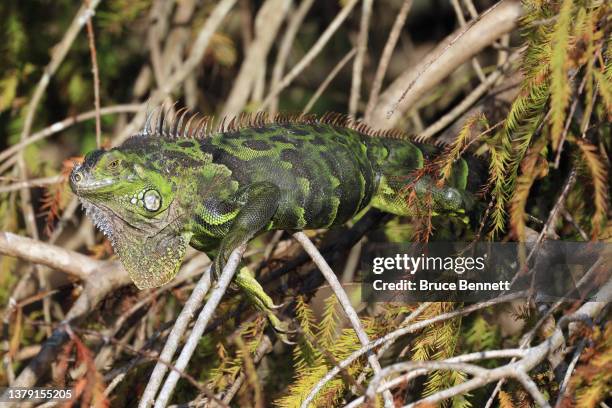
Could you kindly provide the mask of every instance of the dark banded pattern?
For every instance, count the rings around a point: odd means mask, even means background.
[[[365,137],[352,129],[337,129],[330,125],[322,124],[308,125],[288,124],[284,125],[269,125],[255,129],[242,129],[239,137],[227,138],[225,133],[199,140],[201,150],[212,157],[213,162],[227,167],[232,173],[232,178],[243,187],[250,183],[261,182],[270,182],[278,186],[281,192],[281,201],[270,228],[298,229],[326,227],[346,222],[369,203],[377,188],[376,166],[371,163]]]

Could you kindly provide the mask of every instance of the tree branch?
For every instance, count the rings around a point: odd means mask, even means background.
[[[302,246],[312,259],[326,279],[340,303],[352,326],[356,333],[359,340],[363,346],[369,345],[370,341],[354,308],[353,308],[347,295],[338,279],[321,254],[307,236],[302,232],[297,232],[292,235]],[[379,373],[381,369],[380,364],[375,354],[369,349],[367,356],[370,365],[375,374]],[[385,394],[385,406],[393,407],[393,399],[391,393]],[[303,402],[302,407],[304,408],[309,405]]]
[[[422,63],[410,70],[405,72],[390,85],[380,97],[379,102],[373,110],[369,124],[376,128],[389,128],[395,125],[403,113],[407,111],[429,91],[436,86],[459,66],[470,59],[479,52],[498,38],[514,29],[523,11],[520,2],[513,0],[504,0],[487,11],[465,29],[460,29],[450,35],[446,39],[424,58]]]
[[[0,231],[0,254],[16,257],[28,261],[38,264],[44,265],[68,274],[80,279],[86,279],[101,268],[107,264],[107,262],[99,261],[93,259],[82,254],[36,240],[11,233]]]
[[[237,268],[241,258],[247,246],[243,245],[232,252],[224,268],[196,322],[174,366],[180,371],[184,371],[206,327],[235,274]],[[171,371],[168,376],[155,403],[155,408],[162,408],[167,405],[173,392],[177,382],[180,377],[176,371]],[[146,400],[144,404],[149,404]]]
[[[245,57],[226,103],[221,117],[236,117],[244,107],[250,95],[256,80],[264,66],[266,58],[276,37],[278,31],[289,9],[290,4],[290,0],[267,0],[260,8],[255,20],[255,39],[249,44]]]
[[[210,288],[211,280],[210,265],[200,279],[180,313],[168,337],[160,355],[160,359],[167,361],[171,361],[179,345],[181,338],[186,331],[189,324],[195,315],[196,310],[199,308]],[[158,362],[155,366],[139,403],[140,408],[148,407],[152,405],[158,390],[168,369],[167,365]]]
[[[261,109],[266,109],[273,99],[277,97],[280,92],[285,88],[308,66],[321,51],[336,31],[348,16],[359,0],[350,0],[342,9],[322,34],[314,45],[312,46],[308,52],[293,68],[280,82],[277,87],[272,89],[268,96],[264,100],[261,105]]]

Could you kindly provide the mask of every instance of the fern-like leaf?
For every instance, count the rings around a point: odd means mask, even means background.
[[[589,170],[592,179],[594,191],[594,200],[595,212],[592,219],[592,234],[594,238],[598,235],[606,216],[607,209],[609,201],[608,200],[607,171],[606,167],[595,146],[583,139],[576,139],[576,144],[578,145],[586,166]]]
[[[570,87],[567,76],[568,66],[568,53],[570,38],[570,28],[574,0],[564,0],[562,4],[554,30],[552,38],[551,77],[551,127],[552,144],[554,152],[558,149],[564,127],[565,117],[570,95]]]

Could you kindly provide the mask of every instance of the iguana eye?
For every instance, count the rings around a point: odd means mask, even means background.
[[[112,161],[108,164],[108,168],[111,170],[113,170],[116,169],[119,165],[119,159],[117,159]]]
[[[161,197],[159,193],[155,190],[149,190],[145,192],[143,199],[145,209],[152,212],[159,210],[161,206]]]

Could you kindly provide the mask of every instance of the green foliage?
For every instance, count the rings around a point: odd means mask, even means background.
[[[569,151],[577,150],[589,156],[589,166],[596,195],[592,231],[595,236],[605,217],[606,190],[602,181],[607,179],[607,170],[599,153],[590,148],[586,154],[584,148],[588,143],[570,135],[576,131],[584,134],[591,119],[591,112],[598,111],[597,101],[601,101],[606,111],[610,113],[610,83],[608,73],[611,60],[599,58],[606,48],[606,20],[610,7],[605,2],[564,0],[560,4],[525,1],[527,12],[523,20],[525,42],[526,46],[520,66],[524,76],[519,95],[513,102],[504,122],[503,128],[486,141],[490,152],[489,173],[490,193],[494,202],[491,214],[492,236],[505,230],[507,205],[511,203],[510,223],[515,234],[519,239],[524,239],[525,224],[529,191],[536,180],[548,173],[537,158],[548,153],[553,153],[552,161],[557,162],[564,144]],[[576,115],[575,104],[570,110],[570,97],[574,93],[584,99],[584,104],[587,108],[581,118],[568,117],[569,113]],[[595,87],[602,99],[593,95]],[[596,103],[593,111],[589,107]],[[522,174],[518,175],[522,164]]]
[[[442,360],[454,356],[460,332],[461,322],[461,318],[456,318],[434,325],[427,327],[417,338],[412,347],[412,354],[411,358],[413,361]],[[423,396],[431,395],[441,390],[461,383],[465,381],[467,377],[464,373],[453,371],[434,371],[428,376],[423,393]],[[433,304],[428,308],[427,313],[422,314],[421,319],[425,319],[450,311],[454,308],[454,304],[449,302],[439,302]],[[451,399],[451,404],[445,403],[445,406],[450,406],[456,408],[467,408],[472,406],[468,399],[469,394],[465,394]]]
[[[332,365],[328,360],[326,353],[327,351],[337,360],[343,359],[353,351],[359,348],[359,342],[354,331],[350,329],[341,330],[338,326],[336,307],[337,302],[333,294],[327,300],[323,319],[319,325],[314,323],[313,312],[303,299],[299,300],[295,310],[300,322],[300,327],[302,331],[298,345],[294,350],[296,377],[289,386],[287,394],[276,401],[276,405],[283,408],[298,407],[311,389],[327,372]],[[341,378],[336,378],[328,383],[317,396],[314,401],[314,406],[333,406],[338,400],[346,389],[347,385]],[[364,362],[360,360],[351,365],[347,370],[349,375],[354,375],[360,368],[364,368]]]
[[[465,335],[465,343],[472,351],[480,351],[489,350],[499,345],[500,339],[499,329],[497,326],[490,324],[480,313],[472,322]]]
[[[294,357],[295,377],[288,387],[285,395],[275,401],[275,405],[282,408],[299,407],[309,392],[314,386],[329,370],[335,363],[344,359],[361,347],[360,343],[355,332],[352,328],[342,328],[340,325],[338,301],[333,294],[326,301],[321,321],[317,325],[314,320],[314,313],[309,305],[301,297],[297,299],[296,315],[300,324],[300,334],[298,344],[294,349]],[[393,326],[389,324],[397,315],[406,309],[401,307],[391,306],[390,310],[384,310],[379,316],[362,319],[362,323],[367,334],[373,338],[381,337]],[[318,393],[313,402],[313,406],[337,406],[339,402],[347,390],[349,385],[340,375],[331,381]],[[356,379],[358,373],[370,371],[366,358],[362,357],[354,362],[345,370],[345,374]]]
[[[261,337],[263,329],[263,319],[255,319],[255,320],[243,323],[238,329],[237,336],[241,337],[244,343],[244,348],[236,348],[232,356],[224,342],[216,342],[217,353],[220,364],[209,371],[201,371],[207,377],[209,386],[214,390],[222,390],[235,381],[241,370],[244,366],[245,357],[243,352],[247,351],[252,355],[257,349],[261,341]]]
[[[568,54],[570,35],[571,18],[574,0],[564,0],[559,13],[552,37],[551,78],[551,115],[552,127],[551,131],[552,141],[552,148],[556,151],[561,140],[570,93],[571,91],[569,81],[567,80],[568,64]]]

